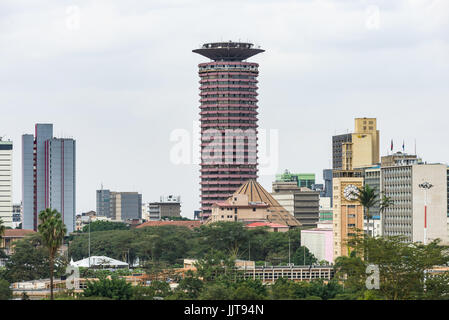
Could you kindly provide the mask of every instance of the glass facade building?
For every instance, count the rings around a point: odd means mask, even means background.
[[[41,211],[47,208],[54,209],[61,213],[63,220],[68,232],[73,232],[75,227],[76,193],[76,144],[74,139],[58,138],[53,137],[53,124],[36,124],[35,129],[35,135],[26,134],[22,136],[22,177],[23,225],[24,229],[38,230],[38,216]]]

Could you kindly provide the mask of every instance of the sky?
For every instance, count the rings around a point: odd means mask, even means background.
[[[392,138],[397,152],[405,142],[405,152],[413,153],[416,145],[417,154],[428,162],[449,163],[449,1],[445,0],[305,0],[299,1],[243,0],[189,0],[65,1],[1,0],[0,8],[0,136],[13,141],[13,201],[21,202],[21,135],[34,132],[34,123],[54,123],[54,136],[75,138],[77,144],[76,213],[95,210],[95,191],[101,187],[117,191],[139,191],[144,202],[157,201],[161,195],[181,195],[182,215],[191,218],[199,205],[199,166],[194,160],[199,140],[195,134],[199,118],[199,87],[198,64],[209,60],[191,52],[204,43],[220,41],[248,41],[267,50],[249,60],[259,63],[259,125],[262,131],[277,133],[272,140],[261,139],[275,149],[269,154],[271,169],[260,174],[259,181],[269,192],[276,172],[289,171],[316,174],[318,183],[322,182],[322,170],[331,166],[331,136],[353,131],[355,117],[375,117],[379,123],[381,155],[388,154]],[[177,132],[184,132],[183,140],[191,154],[188,163],[176,163],[171,156],[177,142],[170,138]]]

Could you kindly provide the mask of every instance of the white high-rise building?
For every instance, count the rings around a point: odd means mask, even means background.
[[[12,211],[12,157],[13,143],[10,141],[3,141],[0,136],[0,219],[2,219],[4,227],[13,227]]]
[[[393,201],[393,205],[386,209],[383,215],[384,219],[383,223],[383,236],[394,236],[396,235],[405,236],[407,241],[420,242],[424,242],[424,230],[426,225],[426,242],[428,243],[434,239],[439,238],[446,244],[449,240],[447,229],[447,211],[448,205],[447,192],[447,166],[442,164],[412,164],[408,165],[394,165],[381,168],[381,175],[382,191]],[[419,186],[425,183],[431,184],[431,189],[426,189]]]

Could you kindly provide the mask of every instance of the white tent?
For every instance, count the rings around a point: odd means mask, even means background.
[[[90,265],[89,262],[89,258],[87,258],[74,262],[71,259],[70,265],[80,267],[88,267],[99,268],[97,267],[104,268],[117,268],[128,267],[128,263],[124,262],[104,256],[91,256],[90,259]]]

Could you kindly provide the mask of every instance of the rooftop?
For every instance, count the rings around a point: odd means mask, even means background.
[[[193,229],[201,226],[201,221],[196,220],[194,221],[149,221],[142,224],[135,228],[152,227],[163,226],[167,225],[182,226],[186,227],[190,229]]]
[[[3,237],[8,238],[14,238],[25,237],[26,235],[36,233],[34,230],[26,229],[6,229],[4,233]]]
[[[230,42],[225,42],[205,43],[202,47],[198,49],[192,50],[192,52],[197,53],[210,59],[216,61],[240,61],[245,60],[257,54],[265,51],[259,47],[254,49],[254,45],[250,43],[239,42],[235,42],[229,41]]]

